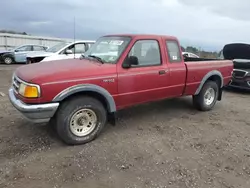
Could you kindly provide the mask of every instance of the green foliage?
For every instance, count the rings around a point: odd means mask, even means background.
[[[194,53],[195,54],[202,58],[218,58],[219,54],[218,52],[211,52],[202,50],[192,46],[188,46],[185,48],[186,52]]]
[[[199,50],[195,47],[191,46],[187,46],[186,49],[187,52],[190,52],[196,54]]]

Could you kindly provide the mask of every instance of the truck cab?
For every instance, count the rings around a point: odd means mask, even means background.
[[[232,61],[228,60],[223,60],[203,59],[195,58],[195,61],[183,57],[178,39],[172,36],[150,35],[140,35],[125,34],[121,35],[107,35],[99,38],[83,56],[78,59],[51,61],[49,66],[42,63],[28,65],[18,68],[13,75],[13,84],[9,91],[9,97],[12,104],[17,109],[26,117],[34,122],[52,122],[52,126],[55,126],[59,136],[66,144],[83,144],[93,140],[100,134],[104,126],[108,120],[115,120],[115,115],[119,110],[136,105],[171,98],[185,96],[192,96],[194,105],[199,110],[204,111],[208,111],[213,109],[217,101],[222,99],[222,90],[224,86],[228,84],[232,77],[233,65]]]

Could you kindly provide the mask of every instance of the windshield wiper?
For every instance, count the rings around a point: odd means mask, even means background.
[[[80,59],[90,59],[88,57],[83,54],[81,54]]]
[[[93,55],[89,55],[87,56],[93,58],[97,60],[103,64],[104,64],[104,62],[100,57]]]

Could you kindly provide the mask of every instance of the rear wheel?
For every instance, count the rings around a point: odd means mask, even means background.
[[[106,123],[107,117],[107,113],[102,103],[94,98],[88,97],[78,97],[64,102],[60,107],[57,113],[56,118],[56,129],[59,136],[65,143],[72,145],[83,144],[91,141],[95,139],[101,132],[103,128]]]
[[[216,103],[218,98],[218,94],[219,88],[217,83],[213,81],[207,81],[203,86],[199,94],[193,96],[193,103],[195,107],[199,110],[204,111],[208,111],[212,109]]]

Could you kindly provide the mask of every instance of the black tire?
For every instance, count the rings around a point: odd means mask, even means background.
[[[75,98],[73,98],[62,103],[59,108],[56,115],[56,128],[58,135],[66,144],[71,145],[75,145],[84,144],[89,142],[95,139],[101,132],[107,120],[107,112],[101,102],[94,98],[85,96],[79,96]],[[88,109],[92,110],[95,114],[97,118],[97,122],[92,131],[88,134],[84,136],[78,136],[71,131],[70,127],[70,123],[71,119],[75,113],[82,109]]]
[[[4,57],[3,55],[3,63],[4,63],[9,65],[14,63],[14,58],[13,57],[9,55],[5,55]]]
[[[57,131],[56,128],[56,116],[52,117],[48,123],[48,125],[52,130],[52,131],[56,132]]]
[[[199,94],[193,96],[193,103],[196,108],[201,111],[208,111],[212,109],[216,103],[218,98],[219,87],[217,83],[218,82],[211,81],[207,81],[203,86]],[[205,101],[205,95],[208,90],[208,89],[212,88],[214,90],[215,94],[215,96],[212,103],[208,105]]]

